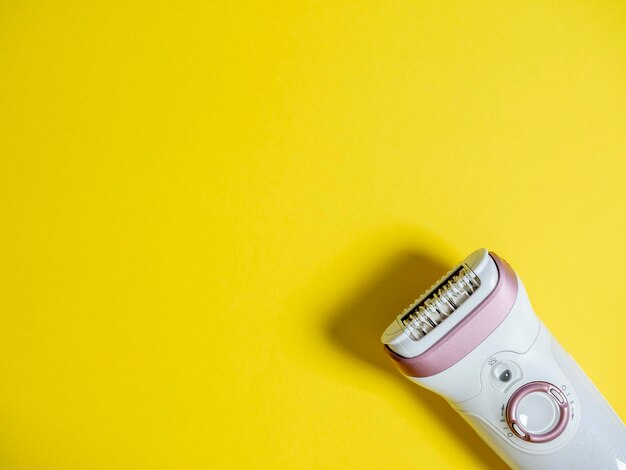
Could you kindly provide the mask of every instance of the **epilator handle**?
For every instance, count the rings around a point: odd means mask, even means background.
[[[532,347],[524,356],[532,361],[543,357],[540,371],[520,371],[529,377],[509,396],[505,403],[494,403],[495,395],[483,390],[480,395],[464,402],[451,404],[501,458],[512,468],[527,469],[608,469],[622,470],[626,467],[626,431],[620,420],[583,371],[553,337],[544,325],[540,323],[540,330]],[[494,371],[500,363],[516,364],[514,354],[494,354],[500,360],[489,368]],[[493,419],[494,404],[499,408],[499,417]],[[517,409],[511,414],[511,400],[516,400]],[[526,364],[532,364],[527,360],[517,360]]]

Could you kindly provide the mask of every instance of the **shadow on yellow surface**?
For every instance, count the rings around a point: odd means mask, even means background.
[[[388,380],[392,380],[400,387],[406,387],[422,408],[433,414],[449,428],[455,438],[453,445],[463,446],[477,457],[486,468],[495,469],[504,469],[508,468],[475,433],[473,429],[453,410],[443,398],[408,381],[395,369],[384,353],[380,341],[380,337],[394,315],[402,311],[411,301],[425,290],[451,267],[427,255],[411,251],[404,251],[393,257],[391,261],[362,284],[356,295],[348,299],[332,313],[326,331],[332,343],[346,353],[355,356],[376,368]]]

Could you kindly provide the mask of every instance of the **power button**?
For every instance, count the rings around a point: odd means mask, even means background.
[[[539,443],[551,441],[562,433],[567,425],[569,416],[569,404],[559,389],[548,382],[537,381],[525,384],[513,393],[507,404],[505,415],[508,426],[517,437],[526,441]]]

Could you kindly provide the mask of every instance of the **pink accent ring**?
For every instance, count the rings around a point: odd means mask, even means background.
[[[505,418],[508,425],[512,432],[518,437],[526,441],[536,443],[541,443],[551,441],[560,435],[564,430],[568,423],[570,411],[569,404],[563,393],[554,385],[550,383],[541,381],[536,381],[525,384],[515,391],[509,400],[506,407],[505,414]],[[519,405],[522,399],[528,395],[537,392],[543,393],[558,406],[559,414],[558,420],[547,432],[540,434],[534,434],[525,429],[518,419],[517,413]]]

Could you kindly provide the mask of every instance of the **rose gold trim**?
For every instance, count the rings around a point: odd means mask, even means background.
[[[560,435],[566,427],[569,419],[569,404],[566,398],[560,390],[554,385],[550,383],[541,381],[534,381],[526,384],[522,386],[512,395],[507,404],[505,412],[505,418],[508,425],[512,432],[518,437],[528,442],[539,443],[551,441]],[[560,410],[559,418],[555,426],[548,432],[541,434],[534,434],[527,431],[517,419],[516,415],[518,405],[522,398],[533,392],[544,392],[556,403]],[[518,427],[523,433],[521,436],[514,427]]]
[[[385,345],[385,350],[403,374],[414,377],[427,377],[442,372],[458,362],[473,350],[493,332],[507,316],[514,304],[517,296],[518,284],[516,274],[508,264],[494,253],[489,252],[497,267],[499,275],[497,284],[493,290],[479,305],[425,352],[412,358],[405,358],[397,354]]]

